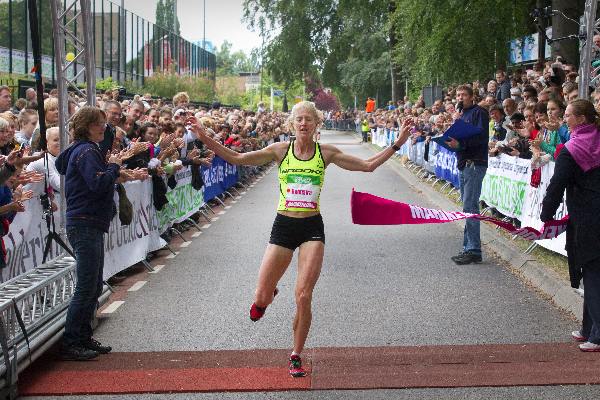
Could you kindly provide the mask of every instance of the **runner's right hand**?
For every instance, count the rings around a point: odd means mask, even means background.
[[[193,132],[197,137],[201,141],[207,137],[205,129],[198,121],[195,117],[191,117],[186,120],[185,125],[189,127],[189,130]]]

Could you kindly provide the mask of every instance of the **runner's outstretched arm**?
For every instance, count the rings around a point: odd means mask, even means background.
[[[381,151],[374,156],[366,160],[344,153],[333,146],[324,145],[323,148],[333,152],[330,162],[344,169],[351,171],[355,171],[372,172],[391,157],[397,150],[392,147],[390,147]],[[413,121],[407,118],[402,125],[400,135],[394,143],[394,146],[399,147],[403,145],[410,135],[410,129]]]
[[[224,146],[220,143],[207,135],[205,129],[199,124],[195,118],[191,118],[186,121],[190,130],[195,134],[196,138],[203,142],[210,150],[230,164],[239,165],[262,165],[270,162],[276,160],[276,154],[274,150],[275,144],[270,145],[263,149],[246,153],[238,153]]]

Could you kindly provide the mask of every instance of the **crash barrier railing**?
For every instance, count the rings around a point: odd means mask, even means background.
[[[494,211],[504,215],[506,220],[516,219],[524,226],[541,227],[542,223],[539,217],[543,200],[547,187],[554,172],[554,162],[547,163],[538,170],[532,168],[531,160],[502,154],[488,159],[488,168],[482,186],[481,200],[488,206],[482,212],[483,214]],[[424,181],[434,185],[439,182],[443,183],[441,190],[446,194],[460,199],[459,175],[457,167],[456,154],[432,142],[427,145],[424,141],[414,143],[409,139],[396,154],[406,157],[406,166]],[[565,245],[566,235],[561,235],[556,238],[533,242],[524,252],[529,253],[538,245],[560,254],[566,256]],[[371,131],[371,142],[381,147],[389,147],[397,137],[398,133],[395,129],[379,128]],[[568,214],[564,198],[555,217],[559,219]]]
[[[356,130],[356,125],[354,119],[326,119],[324,122],[325,129],[336,130],[345,130],[347,131]]]
[[[7,251],[7,268],[1,270],[4,283],[0,284],[0,399],[16,397],[16,384],[19,373],[61,338],[66,317],[66,312],[76,284],[75,263],[73,258],[62,256],[56,244],[51,247],[51,261],[41,264],[43,249],[48,232],[42,217],[44,212],[40,203],[32,200],[27,203],[26,211],[17,215],[5,240]],[[175,224],[187,221],[201,229],[189,216],[199,211],[210,221],[210,214],[214,212],[208,202],[212,200],[222,204],[226,197],[235,197],[232,193],[239,194],[238,189],[246,188],[253,177],[263,172],[265,168],[238,168],[217,157],[210,168],[201,168],[200,173],[204,184],[201,190],[196,190],[197,180],[192,186],[192,173],[189,167],[175,174],[176,185],[167,192],[168,203],[158,211],[154,206],[152,184],[150,180],[125,183],[127,196],[133,207],[133,219],[130,225],[121,225],[118,215],[114,217],[105,239],[104,279],[108,278],[125,269],[140,262],[152,270],[146,258],[149,253],[169,245],[160,236]],[[101,304],[108,299],[111,287],[107,283],[100,299]],[[55,213],[55,218],[59,218],[59,213]]]

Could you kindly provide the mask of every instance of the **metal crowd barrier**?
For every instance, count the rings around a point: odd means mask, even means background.
[[[16,387],[19,373],[58,341],[61,337],[65,322],[67,309],[74,292],[76,283],[75,262],[73,258],[62,256],[10,280],[0,285],[0,342],[2,350],[0,358],[0,398],[16,398]],[[106,286],[99,303],[104,304],[109,294]]]
[[[356,129],[356,124],[354,120],[352,119],[347,119],[333,120],[327,119],[324,121],[324,125],[326,129],[351,131]]]

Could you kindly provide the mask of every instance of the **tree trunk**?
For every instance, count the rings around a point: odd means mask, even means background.
[[[584,10],[585,0],[552,0],[552,10],[559,10],[552,18],[552,39],[563,37],[570,35],[576,35],[580,32],[578,24],[565,18],[560,12],[564,13],[568,17],[578,21]],[[566,39],[564,40],[552,43],[552,58],[554,59],[558,56],[562,56],[565,62],[574,64],[579,67],[579,41],[575,39]]]
[[[283,101],[282,108],[282,112],[287,113],[289,110],[288,102],[287,97],[288,86],[286,85],[285,84],[284,91]]]

